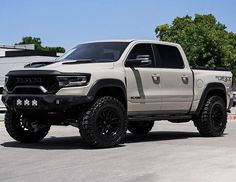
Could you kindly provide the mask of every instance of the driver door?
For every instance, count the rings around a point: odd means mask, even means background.
[[[127,59],[135,59],[141,55],[150,56],[151,62],[149,65],[143,65],[132,67],[125,67],[125,71],[127,82],[127,90],[128,110],[128,114],[131,115],[158,113],[161,108],[161,96],[157,93],[160,87],[159,80],[159,70],[156,66],[155,59],[153,52],[152,44],[141,43],[135,45],[131,50],[129,54]]]

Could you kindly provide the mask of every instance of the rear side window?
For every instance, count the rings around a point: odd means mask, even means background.
[[[180,69],[184,68],[184,65],[182,57],[178,49],[179,48],[177,48],[173,46],[161,45],[156,45],[158,44],[154,45],[156,48],[157,52],[159,56],[160,62],[158,65],[162,68],[167,68]]]
[[[149,55],[151,60],[152,60],[152,64],[143,66],[144,65],[138,67],[155,67],[154,60],[154,58],[151,44],[138,44],[133,47],[135,48],[133,48],[128,56],[128,59],[136,59],[138,55]]]

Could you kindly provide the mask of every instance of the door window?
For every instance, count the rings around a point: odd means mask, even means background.
[[[154,60],[154,58],[151,44],[138,44],[136,45],[135,45],[129,54],[128,58],[126,59],[136,59],[138,55],[149,55],[150,57],[150,61],[151,59],[152,63],[148,65],[141,65],[137,67],[155,67]]]
[[[153,46],[157,47],[156,48],[158,56],[157,56],[160,60],[160,64],[158,64],[158,67],[165,68],[181,69],[184,68],[184,65],[182,57],[177,47],[165,45],[159,45],[157,44]]]

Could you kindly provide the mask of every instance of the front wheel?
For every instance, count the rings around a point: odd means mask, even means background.
[[[128,129],[132,134],[143,135],[149,133],[154,125],[154,121],[129,121],[128,125]]]
[[[87,109],[83,115],[79,126],[81,137],[90,145],[97,148],[102,148],[113,147],[121,143],[124,138],[126,134],[127,128],[127,116],[126,111],[124,107],[120,101],[112,97],[108,96],[105,96],[98,99],[92,106]]]
[[[5,115],[5,126],[8,133],[11,137],[17,141],[24,142],[37,142],[43,139],[47,134],[50,129],[50,126],[46,126],[37,128],[33,128],[31,124],[32,124],[33,121],[29,118],[21,114],[18,114],[12,111],[7,111]]]
[[[205,104],[201,113],[197,120],[194,121],[200,134],[203,136],[210,137],[215,137],[223,135],[224,131],[226,127],[227,122],[227,118],[226,105],[223,99],[217,96],[213,96],[209,98]]]

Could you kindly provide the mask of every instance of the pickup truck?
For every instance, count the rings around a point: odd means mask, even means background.
[[[180,45],[166,42],[146,40],[109,40],[84,43],[77,46],[67,52],[55,62],[38,62],[26,65],[21,69],[10,71],[6,76],[2,99],[6,106],[5,122],[6,130],[13,139],[22,142],[36,142],[44,138],[52,125],[71,125],[78,128],[83,139],[90,145],[97,148],[114,147],[125,141],[127,129],[134,134],[147,134],[153,127],[154,121],[165,120],[176,123],[193,121],[200,134],[205,137],[217,137],[222,135],[226,127],[227,119],[227,114],[232,104],[232,73],[224,68],[207,69],[196,66],[190,67],[184,52]]]

